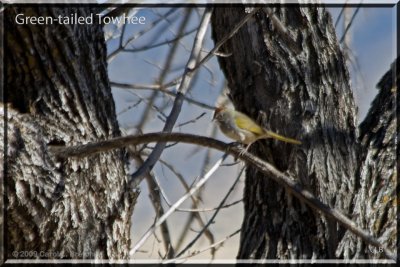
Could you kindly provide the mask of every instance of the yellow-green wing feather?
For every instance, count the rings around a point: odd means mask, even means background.
[[[240,128],[245,130],[250,131],[255,134],[258,135],[258,138],[272,138],[285,142],[295,144],[301,144],[301,142],[297,140],[280,135],[271,131],[265,130],[261,127],[249,117],[243,113],[235,112],[234,117],[236,125]]]
[[[240,128],[251,132],[257,135],[263,135],[265,132],[263,128],[262,128],[249,117],[247,115],[237,112],[236,111],[234,117],[236,125]]]
[[[266,131],[267,136],[284,142],[295,144],[299,145],[302,144],[300,141],[290,138],[282,136],[271,131]]]

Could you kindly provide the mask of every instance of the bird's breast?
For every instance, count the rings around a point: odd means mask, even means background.
[[[240,142],[244,144],[248,144],[252,143],[255,137],[254,134],[246,130],[238,128],[239,127],[233,127],[231,123],[224,123],[218,122],[221,131],[228,137],[236,141]]]

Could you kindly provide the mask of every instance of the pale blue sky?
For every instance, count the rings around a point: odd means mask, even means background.
[[[360,67],[360,73],[356,73],[351,65],[347,65],[350,71],[352,83],[352,87],[359,109],[360,119],[364,118],[370,106],[370,104],[377,92],[376,85],[385,72],[389,69],[390,64],[394,61],[396,55],[395,52],[396,47],[395,40],[395,7],[361,7],[349,32],[351,36],[351,49],[356,56]],[[341,8],[328,8],[332,15],[335,23]],[[343,30],[343,24],[338,24],[337,31],[337,35],[340,40]],[[355,7],[350,9],[352,14],[356,9]]]

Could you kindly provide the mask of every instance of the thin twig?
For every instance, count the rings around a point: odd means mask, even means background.
[[[103,15],[102,18],[112,18],[122,16],[124,14],[128,14],[131,9],[135,8],[135,6],[117,6],[117,7]]]
[[[168,91],[167,93],[166,89],[174,87],[179,84],[180,84],[181,80],[181,77],[178,77],[163,85],[157,84],[132,84],[122,83],[110,81],[110,85],[126,89],[143,89],[156,90],[160,90],[165,91],[168,95]],[[177,96],[173,94],[171,94],[174,96]]]
[[[143,236],[137,243],[130,252],[129,254],[132,255],[136,253],[136,252],[144,243],[155,231],[176,209],[178,207],[188,198],[193,195],[193,193],[197,191],[205,182],[207,182],[212,175],[219,167],[223,161],[224,161],[228,154],[224,154],[216,163],[198,183],[187,193],[183,196],[160,218],[159,219]]]
[[[160,162],[164,165],[172,172],[176,175],[178,179],[182,184],[187,192],[189,192],[191,188],[186,182],[181,174],[175,170],[174,166],[164,161],[165,160],[160,159]],[[205,224],[202,219],[198,211],[192,210],[194,211],[189,211],[194,215],[192,215],[198,222],[201,227],[204,227]],[[214,236],[211,231],[208,228],[206,232],[205,231],[205,235],[213,244],[214,240]],[[196,197],[192,195],[191,197],[192,201],[192,207],[197,208],[198,208],[198,202]],[[177,251],[180,245],[180,238],[179,238],[177,243],[176,244],[175,248]],[[184,211],[178,208],[177,207],[176,211]],[[161,190],[162,195],[163,194],[163,190]],[[173,206],[172,205],[168,203],[169,206]],[[168,201],[166,200],[166,202],[170,202]],[[204,175],[203,173],[202,176]],[[200,210],[202,209],[197,209]]]
[[[197,27],[195,28],[175,37],[171,39],[166,40],[158,43],[144,46],[136,48],[130,48],[132,49],[126,48],[122,51],[127,52],[139,52],[152,49],[155,48],[171,43],[175,42],[183,38],[184,37],[189,35],[196,31]]]
[[[179,8],[179,13],[169,17],[164,18],[165,22],[164,23],[160,25],[156,32],[151,36],[148,36],[147,42],[149,43],[153,43],[159,40],[163,35],[166,31],[170,31],[171,25],[171,19],[172,17],[172,21],[178,21],[181,16],[182,18],[182,10],[186,10],[188,8]],[[159,11],[158,13],[158,9],[151,9],[151,10],[154,14],[160,18],[163,18],[163,13],[162,15]],[[133,44],[130,44],[131,48],[133,48]]]
[[[170,164],[164,160],[160,159],[160,162],[170,170],[178,179],[182,184],[187,192],[191,189],[190,188],[187,184],[182,175]],[[217,207],[213,207],[215,208],[194,208],[190,209],[186,208],[177,208],[176,211],[185,212],[208,212],[213,211],[217,209]],[[228,208],[237,204],[243,201],[243,199],[239,199],[223,206],[222,208]],[[166,202],[168,206],[172,206],[169,201],[167,196],[164,191],[160,189],[164,199]],[[225,166],[225,164],[221,164],[221,166]],[[195,199],[192,199],[193,202],[195,202]]]
[[[177,142],[194,144],[212,148],[226,152],[235,157],[241,159],[248,164],[250,164],[282,186],[299,199],[314,209],[333,219],[345,228],[350,231],[370,245],[381,248],[385,256],[396,261],[396,255],[366,231],[360,228],[337,209],[333,208],[322,202],[309,191],[304,188],[296,181],[300,180],[281,172],[272,165],[236,146],[233,146],[218,140],[212,138],[190,134],[176,133],[149,133],[143,135],[119,137],[108,140],[68,147],[54,146],[49,146],[49,150],[56,158],[61,159],[72,157],[86,157],[92,154],[109,151],[109,150],[122,148],[131,145],[137,145],[145,143],[158,142]]]
[[[187,234],[190,229],[190,225],[192,224],[193,219],[199,217],[201,219],[200,213],[196,212],[197,213],[191,213],[191,216],[188,217],[180,235],[179,236],[176,243],[176,251],[179,250]],[[211,161],[210,159],[211,157],[211,149],[207,149],[201,169],[202,173],[201,172],[201,176],[203,176],[205,171],[208,167]],[[208,239],[211,244],[214,243],[214,235],[210,235],[211,231],[207,228],[205,235]],[[215,124],[213,124],[211,135],[212,138],[215,138],[217,132],[216,129]],[[211,258],[214,259],[215,255],[215,249],[211,249]],[[201,200],[201,196],[202,190],[198,190],[200,191],[197,193],[197,197],[200,201]],[[201,218],[202,223],[199,225],[203,228],[206,226]],[[193,202],[192,207],[192,209],[196,208],[197,203]],[[191,154],[194,155],[194,153]]]
[[[176,53],[179,46],[179,38],[178,41],[174,43],[173,44],[170,49],[170,51],[167,56],[166,60],[159,78],[157,82],[157,84],[163,85],[166,76],[170,70],[172,65],[172,63]],[[192,8],[188,8],[190,9],[185,9],[186,13],[182,21],[178,30],[178,36],[183,34],[184,31],[188,23],[192,13]]]
[[[154,28],[156,25],[178,10],[178,9],[171,8],[170,10],[163,15],[163,17],[162,17],[157,20],[156,20],[149,24],[149,26],[145,29],[137,33],[126,41],[126,43],[116,49],[107,55],[107,61],[110,62],[114,59],[116,55],[124,49],[131,42],[136,39],[143,35],[147,32]]]
[[[197,63],[195,67],[190,70],[194,71],[197,69],[209,60],[212,56],[216,55],[216,54],[221,46],[227,41],[235,35],[239,30],[260,8],[261,7],[257,7],[244,17],[227,35],[223,37],[207,55],[198,63]]]
[[[190,243],[176,255],[176,258],[180,257],[180,256],[193,246],[197,240],[201,237],[204,232],[208,227],[210,225],[213,223],[215,218],[221,209],[221,208],[225,203],[228,198],[233,191],[236,186],[245,168],[242,168],[238,175],[237,176],[234,182],[220,203],[217,209],[206,224],[202,229]]]
[[[356,78],[359,77],[359,78],[361,82],[361,88],[366,88],[366,81],[362,71],[361,66],[359,62],[358,58],[353,52],[350,48],[348,51],[349,52],[348,55],[349,55],[348,59],[354,70],[356,74]],[[358,80],[359,79],[355,79],[356,89],[357,89]]]
[[[181,208],[180,208],[175,211],[182,212],[198,212],[196,213],[203,212],[207,212],[214,211],[219,207],[215,207],[213,208],[207,208],[197,209],[191,208],[193,209]],[[243,199],[239,199],[239,200],[234,201],[228,204],[223,205],[221,208],[223,209],[231,207],[240,203],[244,200]],[[222,164],[221,167],[223,166]]]
[[[164,92],[162,93],[166,93],[169,94],[173,96],[177,96],[172,92],[166,91],[167,88],[174,87],[179,82],[177,81],[173,84],[168,85],[170,86],[163,86],[156,84],[132,84],[122,83],[110,81],[110,84],[111,86],[125,89],[146,90],[160,90]]]
[[[148,189],[150,194],[150,198],[153,206],[155,210],[157,218],[163,217],[164,211],[162,205],[159,191],[156,189],[162,189],[158,185],[155,175],[152,173],[148,173],[146,176],[146,180],[148,185]],[[172,246],[170,231],[167,223],[165,222],[160,225],[162,241],[166,253],[165,257],[169,259],[174,256],[174,250]],[[143,160],[140,155],[136,155],[136,160],[139,164],[143,164]]]
[[[348,1],[346,1],[341,10],[338,16],[334,25],[335,29],[336,28],[341,18],[341,17],[343,14],[346,7],[346,2]]]
[[[206,112],[201,113],[199,116],[198,116],[195,118],[179,124],[174,127],[178,128],[184,126],[188,124],[195,123],[201,118],[205,115],[206,115]]]
[[[156,106],[154,103],[158,95],[158,92],[160,91],[152,91],[150,96],[147,101],[148,103],[145,107],[145,109],[141,115],[140,118],[140,120],[137,125],[136,128],[142,130],[146,122],[147,122],[152,109]],[[157,108],[158,110],[158,107]]]
[[[164,121],[167,117],[167,115],[163,113],[163,111],[156,106],[152,101],[151,103],[151,99],[149,100],[132,91],[129,91],[127,92],[135,96],[141,100],[143,102],[149,107],[157,112],[162,118],[161,120]],[[140,126],[139,128],[138,125],[136,128],[141,131],[142,130]]]
[[[177,51],[178,46],[178,42],[175,42],[169,50],[167,57],[163,66],[161,67],[160,68],[161,72],[156,84],[162,85],[166,76],[170,70],[172,63]],[[141,130],[148,119],[148,118],[151,112],[151,106],[147,105],[142,115],[137,127]],[[179,31],[178,35],[182,34],[188,23],[190,18],[192,9],[188,9],[179,27]],[[149,99],[150,104],[153,104],[157,97],[160,90],[155,90],[157,91],[153,91]]]
[[[118,48],[122,46],[122,41],[124,38],[127,23],[114,23],[115,29],[111,31],[113,32],[107,33],[106,31],[105,37],[105,41],[107,42],[118,37],[118,33],[116,32],[120,31],[119,38],[119,44]],[[119,17],[123,15],[127,15],[132,12],[130,11],[133,10],[135,15],[139,8],[138,8],[122,6],[114,9],[107,13],[103,14],[102,18],[102,22],[104,18],[110,18]]]
[[[182,258],[176,258],[161,262],[164,264],[175,263],[180,263],[188,258],[195,256],[202,253],[206,251],[217,247],[222,245],[225,242],[234,236],[240,233],[241,231],[241,229],[239,229],[227,236],[223,239],[219,241],[214,243],[207,247],[203,249],[193,252],[189,255]]]
[[[132,109],[139,105],[142,101],[142,99],[139,99],[137,102],[125,108],[119,112],[118,111],[117,116],[119,116],[124,113],[130,110],[131,109]]]
[[[187,192],[189,192],[191,188],[187,183],[184,178],[183,175],[176,170],[173,165],[170,164],[164,160],[160,158],[160,160],[159,161],[166,167],[177,177],[179,181]],[[194,196],[192,196],[192,202],[196,204],[196,200]],[[170,206],[172,206],[169,201],[166,200],[167,204]],[[165,199],[167,199],[166,195],[165,194]]]
[[[361,2],[360,4],[357,8],[355,12],[354,12],[352,17],[350,21],[346,26],[345,30],[340,40],[340,44],[341,43],[344,41],[345,37],[353,22],[357,14],[360,9],[361,5]]]

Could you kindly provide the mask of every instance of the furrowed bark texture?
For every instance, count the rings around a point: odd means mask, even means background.
[[[15,15],[22,13],[26,16],[69,16],[76,13],[80,16],[86,17],[96,10],[89,8],[54,8],[40,7],[34,8],[8,7],[5,12],[5,40],[7,121],[6,208],[6,232],[7,258],[111,258],[116,259],[127,258],[130,244],[130,219],[137,193],[123,193],[127,182],[126,169],[126,152],[119,150],[79,159],[69,159],[58,162],[48,153],[48,145],[75,145],[97,140],[111,138],[120,135],[115,113],[115,109],[107,74],[106,55],[102,26],[97,24],[89,25],[68,24],[38,25],[26,24],[18,26],[15,22]],[[26,256],[22,251],[35,251]],[[118,214],[111,212],[118,208]]]
[[[355,186],[356,156],[356,117],[353,97],[349,84],[349,76],[335,34],[330,15],[323,8],[286,6],[271,8],[275,17],[275,21],[268,14],[268,10],[263,8],[232,38],[219,51],[231,55],[227,57],[219,57],[219,63],[225,74],[230,89],[229,96],[237,109],[256,119],[268,129],[283,135],[301,140],[303,144],[298,146],[269,140],[260,141],[252,146],[252,152],[272,163],[280,170],[289,172],[298,179],[299,183],[307,188],[325,203],[348,214]],[[244,197],[244,214],[238,258],[269,258],[273,259],[334,258],[338,241],[343,234],[342,229],[290,195],[281,187],[249,166],[247,170]],[[215,8],[212,24],[214,41],[218,42],[246,13],[243,7]],[[287,31],[285,35],[279,28],[278,19]]]
[[[398,221],[397,212],[398,200],[396,196],[397,183],[396,160],[396,147],[395,140],[397,132],[396,129],[396,108],[395,103],[396,85],[400,76],[400,72],[399,67],[400,59],[398,58],[393,64],[391,69],[385,74],[377,85],[379,92],[373,102],[368,114],[360,126],[360,138],[361,144],[360,159],[362,163],[357,176],[361,178],[357,189],[357,193],[353,215],[354,221],[361,227],[370,231],[371,235],[378,238],[379,241],[393,251],[397,249],[397,225]],[[384,258],[381,248],[368,246],[360,240],[355,238],[352,234],[347,233],[339,247],[338,254],[343,254],[347,258]]]

